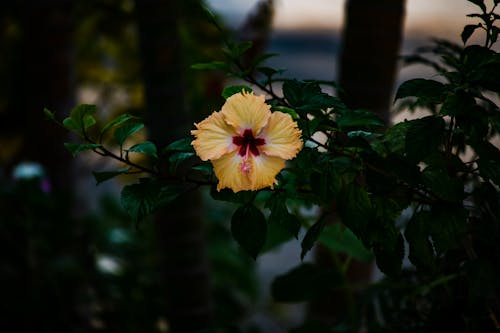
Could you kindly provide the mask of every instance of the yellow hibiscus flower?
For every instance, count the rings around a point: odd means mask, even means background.
[[[217,189],[229,188],[236,192],[244,190],[257,190],[277,184],[276,175],[285,167],[285,161],[294,158],[301,149],[303,145],[300,131],[290,115],[280,112],[270,112],[270,105],[266,104],[264,96],[259,96],[243,91],[228,98],[220,111],[214,112],[207,118],[195,125],[197,129],[190,132],[196,137],[192,144],[198,156],[205,161],[210,160],[213,165],[215,174],[219,180]]]

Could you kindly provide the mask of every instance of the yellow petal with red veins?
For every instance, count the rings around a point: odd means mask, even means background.
[[[261,152],[270,156],[276,156],[288,160],[294,158],[301,149],[302,149],[303,143],[301,139],[301,132],[298,128],[296,122],[292,120],[290,115],[280,112],[273,112],[270,117],[268,125],[263,131],[260,137],[261,137],[265,140],[265,144],[263,146],[259,147]]]
[[[197,129],[190,132],[196,137],[192,144],[198,156],[205,161],[219,158],[223,155],[234,151],[237,147],[232,142],[232,137],[237,134],[232,126],[229,126],[224,120],[224,118],[221,112],[213,112],[212,114],[201,122],[195,125]]]
[[[220,190],[224,188],[229,188],[236,192],[244,190],[250,190],[252,186],[250,181],[249,174],[252,170],[250,170],[250,165],[241,165],[244,163],[244,159],[238,154],[238,150],[225,155],[218,159],[212,161],[215,174],[219,181],[217,186],[217,190]]]
[[[248,93],[244,92],[235,94],[228,98],[222,107],[221,111],[227,123],[234,127],[235,130],[240,134],[246,129],[252,129],[255,138],[259,133],[267,124],[270,116],[271,116],[270,105],[266,104],[264,96],[256,96],[252,93]]]

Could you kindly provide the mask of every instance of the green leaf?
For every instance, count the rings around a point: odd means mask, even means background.
[[[303,105],[305,100],[306,100],[305,96],[310,95],[314,95],[322,92],[319,85],[308,85],[303,82],[296,80],[285,80],[282,87],[284,96],[287,100],[292,106],[299,106]]]
[[[318,240],[322,244],[332,251],[340,253],[344,253],[358,260],[365,262],[371,262],[374,258],[373,253],[365,247],[359,238],[356,237],[353,232],[338,222],[325,227]]]
[[[267,60],[271,58],[279,56],[279,54],[277,53],[264,53],[266,54],[261,54],[256,57],[253,59],[250,67],[253,68],[254,68],[262,63]],[[276,72],[274,73],[280,72],[277,70],[272,69]],[[263,67],[258,67],[257,70],[258,70]],[[271,75],[265,75],[268,76],[273,76]]]
[[[477,28],[481,27],[480,23],[475,25],[466,25],[463,30],[461,34],[461,38],[464,44],[467,42],[467,41]]]
[[[481,8],[482,11],[485,12],[486,12],[486,7],[484,3],[484,0],[466,0],[476,5]]]
[[[301,224],[297,217],[289,213],[286,204],[286,195],[282,192],[273,192],[266,202],[265,208],[269,208],[271,212],[268,220],[270,225],[275,224],[280,225],[282,229],[287,231],[289,235],[292,235],[296,238],[298,238],[298,233],[300,229]]]
[[[460,248],[462,247],[466,236],[467,226],[467,212],[461,203],[457,205],[441,206],[433,206],[430,213],[432,220],[428,222],[430,233],[437,253],[441,254],[449,250]]]
[[[439,117],[430,116],[414,120],[408,121],[408,125],[405,141],[405,145],[408,159],[415,162],[422,161],[427,156],[435,152],[441,143],[443,138],[445,127],[444,120]]]
[[[342,113],[337,117],[336,121],[339,127],[344,130],[348,130],[362,128],[368,129],[375,128],[383,127],[384,123],[374,112],[363,110],[357,109],[359,110],[350,110]]]
[[[409,80],[401,84],[396,93],[395,100],[408,97],[417,97],[419,101],[419,104],[425,105],[430,104],[438,104],[442,101],[442,97],[446,90],[446,86],[438,81],[422,79],[421,78]]]
[[[185,152],[194,152],[194,149],[191,144],[193,140],[192,139],[191,137],[185,137],[187,138],[182,138],[171,143],[166,147],[162,150],[162,154],[165,154],[171,152],[176,152],[180,151]]]
[[[378,242],[373,246],[373,250],[375,254],[376,259],[376,263],[379,269],[384,273],[389,276],[396,276],[400,273],[401,269],[402,261],[404,257],[404,241],[402,236],[399,233],[393,242]]]
[[[101,132],[101,137],[103,137],[105,133],[106,133],[112,128],[130,120],[137,120],[141,118],[128,114],[123,114],[107,123],[102,129]]]
[[[169,156],[168,161],[169,167],[169,171],[172,173],[176,173],[177,170],[182,163],[196,155],[195,154],[194,152],[174,152],[173,154]]]
[[[193,69],[200,70],[222,70],[226,71],[230,69],[230,66],[224,62],[220,61],[214,61],[210,62],[204,63],[199,63],[191,65],[192,70]]]
[[[303,259],[307,253],[307,252],[311,250],[313,246],[319,237],[326,223],[326,219],[325,215],[324,215],[319,218],[319,219],[314,225],[309,228],[301,243],[301,249],[302,247],[301,255],[301,259]]]
[[[213,185],[210,190],[210,194],[213,199],[216,200],[236,203],[241,204],[248,204],[253,201],[255,197],[257,192],[253,191],[240,191],[236,193],[229,189],[225,189],[217,190],[216,185]]]
[[[476,104],[475,100],[471,95],[464,91],[461,90],[447,96],[442,105],[440,110],[440,114],[454,116],[461,115],[466,113],[471,112],[475,109]]]
[[[432,271],[435,263],[434,252],[430,239],[430,234],[429,225],[432,221],[432,217],[428,211],[419,211],[413,215],[413,216],[406,227],[405,232],[405,237],[409,244],[409,259],[419,270]]]
[[[133,123],[128,123],[123,125],[115,130],[114,135],[115,142],[119,145],[122,146],[126,139],[133,134],[140,130],[144,127],[144,124],[139,122],[131,122]]]
[[[272,111],[276,111],[288,114],[292,117],[293,120],[297,121],[300,117],[296,112],[294,109],[288,107],[282,106],[274,106],[272,109]]]
[[[359,237],[362,239],[368,225],[373,216],[371,201],[366,190],[354,183],[351,183],[344,187],[340,194],[338,205],[339,213],[341,217],[341,221]]]
[[[434,166],[430,166],[423,170],[422,174],[422,178],[425,185],[438,197],[443,200],[450,202],[461,202],[464,197],[464,192],[463,184],[460,180],[456,178],[452,178],[448,173],[446,169],[440,167]]]
[[[275,75],[284,73],[287,70],[283,69],[275,69],[270,67],[264,66],[260,67],[257,67],[256,70],[261,73],[265,75],[266,77],[270,78]]]
[[[474,150],[476,151],[479,156],[479,160],[477,162],[479,170],[480,175],[485,178],[489,179],[499,186],[500,182],[500,150],[495,146],[489,142],[484,142],[474,146]]]
[[[184,185],[172,184],[165,185],[157,181],[147,178],[141,178],[139,183],[125,186],[121,193],[121,202],[122,206],[131,217],[134,222],[139,222],[162,206],[172,201],[181,194],[185,187]]]
[[[252,204],[247,204],[249,205],[240,206],[234,213],[231,220],[231,231],[234,238],[238,243],[251,257],[255,259],[264,245],[266,240],[267,225],[265,217],[261,211]]]
[[[98,185],[103,182],[111,179],[119,175],[126,174],[131,170],[127,168],[123,168],[125,169],[121,169],[112,171],[100,171],[102,172],[93,171],[92,173],[96,181],[96,185]]]
[[[100,144],[82,144],[68,143],[64,143],[65,148],[74,156],[79,153],[84,151],[93,150],[102,147],[102,145]]]
[[[158,158],[156,146],[152,142],[148,141],[147,141],[140,143],[133,146],[129,149],[128,148],[128,152],[142,153],[143,154],[154,157],[156,159]]]
[[[244,41],[236,43],[231,43],[228,47],[228,54],[230,58],[235,59],[239,59],[245,52],[251,48],[253,43],[250,41]]]
[[[96,105],[82,104],[73,108],[68,118],[64,119],[63,124],[67,129],[75,131],[81,133],[88,128],[94,125],[96,122],[93,116],[96,112]]]
[[[55,116],[54,115],[55,113],[51,111],[46,108],[43,109],[44,114],[47,118],[47,119],[51,120],[55,120]]]
[[[340,191],[342,184],[342,179],[336,170],[333,163],[330,160],[326,163],[322,163],[318,165],[320,170],[312,172],[310,176],[310,183],[312,191],[316,194],[322,203],[328,204],[337,196]]]
[[[253,90],[249,87],[245,85],[231,85],[233,86],[228,86],[224,88],[222,93],[222,97],[226,99],[235,94],[245,91],[248,93],[252,92]]]
[[[271,292],[275,301],[282,302],[301,302],[314,299],[323,296],[325,292],[341,285],[342,281],[341,274],[331,269],[321,267],[309,263],[305,263],[278,277],[273,282],[271,286]]]

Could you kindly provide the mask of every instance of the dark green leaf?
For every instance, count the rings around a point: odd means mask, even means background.
[[[376,128],[384,126],[383,122],[374,112],[363,110],[357,109],[359,110],[352,110],[344,112],[339,115],[336,120],[339,127],[344,130],[351,130],[357,128],[361,128],[365,129]]]
[[[46,108],[43,109],[44,114],[47,118],[47,119],[51,120],[55,120],[54,112],[52,112]]]
[[[319,238],[319,242],[324,245],[332,251],[346,254],[354,258],[364,262],[372,261],[374,257],[372,252],[368,250],[358,238],[346,227],[339,223],[335,223],[325,227]]]
[[[404,241],[402,236],[399,233],[393,242],[378,242],[374,245],[373,250],[375,254],[376,259],[376,263],[379,269],[384,273],[389,276],[396,276],[400,273],[401,269],[402,261],[404,257]]]
[[[354,183],[352,183],[344,187],[340,194],[338,205],[339,212],[342,222],[352,230],[362,240],[367,226],[372,218],[372,207],[370,199],[366,190],[360,186]]]
[[[473,111],[476,105],[475,99],[471,95],[461,90],[447,96],[442,105],[440,111],[441,115],[446,115],[455,116],[467,113]]]
[[[405,141],[405,145],[408,159],[414,162],[422,161],[425,157],[436,151],[441,143],[444,134],[445,124],[443,119],[439,117],[430,116],[410,121],[408,121],[408,127]]]
[[[294,108],[302,107],[306,105],[311,104],[311,100],[316,96],[320,96],[323,94],[320,87],[318,83],[312,82],[307,82],[295,80],[286,80],[283,84],[283,92],[284,96],[290,104]]]
[[[465,44],[470,37],[476,29],[480,27],[482,25],[477,24],[475,25],[466,25],[463,30],[461,34],[461,38],[464,44]]]
[[[192,70],[193,69],[200,70],[228,70],[230,69],[229,65],[224,62],[220,61],[212,61],[214,62],[203,63],[199,63],[191,65]]]
[[[500,184],[500,151],[497,147],[492,144],[488,142],[484,142],[473,147],[479,156],[479,160],[477,162],[481,176],[487,179],[491,180],[498,185]]]
[[[448,173],[446,169],[434,166],[428,166],[422,173],[422,178],[425,185],[438,197],[443,200],[450,202],[460,202],[464,199],[463,187],[463,183],[459,179],[451,177]]]
[[[496,26],[494,26],[492,27],[491,36],[491,42],[494,43],[498,40],[498,36],[500,31],[500,28]]]
[[[326,223],[326,219],[325,215],[324,215],[319,218],[319,219],[314,225],[309,228],[301,243],[301,247],[302,249],[301,254],[301,258],[302,260],[307,253],[307,252],[312,249],[313,246],[319,237]]]
[[[126,139],[133,134],[140,130],[144,127],[144,123],[134,122],[132,123],[127,123],[116,129],[114,133],[114,137],[115,141],[118,145],[122,146]]]
[[[180,195],[184,189],[184,186],[175,184],[164,185],[157,181],[146,178],[142,178],[139,183],[125,186],[121,193],[121,203],[126,212],[130,215],[134,222],[138,222],[148,215],[152,213],[162,206],[172,201]]]
[[[250,41],[241,41],[243,42],[233,43],[228,46],[229,50],[228,55],[233,59],[239,59],[245,52],[251,48],[253,43]]]
[[[257,67],[257,71],[263,74],[269,78],[277,74],[281,74],[286,71],[284,70],[286,69],[276,69],[269,67],[264,66],[262,67]]]
[[[417,97],[424,105],[429,104],[440,104],[443,95],[446,90],[446,86],[438,81],[422,79],[413,79],[407,81],[400,85],[395,96],[395,100],[407,97]]]
[[[286,204],[286,195],[282,192],[274,192],[268,199],[266,202],[265,207],[270,209],[271,211],[269,218],[269,225],[276,224],[280,225],[280,228],[287,231],[289,235],[293,235],[296,239],[298,237],[298,233],[300,229],[300,222],[297,217],[289,213]]]
[[[317,298],[323,296],[325,292],[340,286],[342,279],[340,274],[331,269],[326,269],[309,263],[305,263],[295,268],[283,275],[277,277],[273,282],[271,288],[272,295],[275,301],[282,302],[301,302]]]
[[[441,254],[449,250],[462,247],[466,234],[467,225],[466,224],[467,212],[461,204],[460,205],[448,206],[434,206],[431,211],[430,215],[432,219],[428,224],[436,252]]]
[[[192,139],[191,137],[187,137],[175,141],[171,143],[166,147],[163,149],[162,154],[165,154],[169,152],[176,152],[180,151],[185,152],[194,152],[194,150],[191,144],[193,140]]]
[[[141,153],[146,155],[151,156],[157,159],[158,158],[156,146],[152,142],[148,141],[146,141],[135,145],[131,147],[128,151],[129,152]]]
[[[226,99],[235,94],[245,91],[248,93],[252,92],[253,90],[249,87],[245,85],[231,85],[233,86],[228,86],[224,88],[222,93],[222,97]]]
[[[251,204],[247,204],[238,208],[234,213],[231,220],[231,231],[234,238],[238,243],[251,257],[255,259],[264,245],[266,240],[267,225],[265,217],[261,211],[258,208]]]
[[[432,223],[432,217],[428,211],[421,211],[414,214],[407,226],[405,232],[405,237],[409,244],[409,259],[419,270],[432,271],[434,264],[434,251],[430,239],[430,232],[429,224]]]
[[[102,147],[102,145],[100,144],[80,144],[68,143],[64,143],[65,148],[73,155],[75,155],[78,153],[85,151],[92,150]]]
[[[129,114],[123,114],[107,123],[102,129],[101,132],[101,138],[106,133],[112,128],[130,120],[137,120],[140,118]]]
[[[104,171],[98,172],[94,171],[92,172],[94,177],[96,181],[96,185],[98,185],[103,182],[107,180],[111,179],[119,175],[126,174],[130,171],[127,167],[126,169],[122,169],[111,171]]]
[[[277,53],[265,53],[267,54],[263,54],[259,55],[253,59],[251,64],[250,67],[253,68],[254,68],[262,63],[268,59],[279,56],[279,54]],[[261,69],[263,67],[258,67],[257,70]],[[272,69],[276,72],[278,72],[279,71]]]
[[[253,191],[240,191],[236,193],[229,189],[225,189],[217,190],[215,185],[211,187],[210,193],[211,197],[215,200],[231,202],[235,203],[244,204],[251,203],[255,197],[257,192]]]
[[[322,203],[327,204],[331,202],[338,194],[342,185],[342,179],[331,161],[327,163],[324,163],[317,165],[320,170],[312,172],[310,176],[310,183],[312,191],[316,194]]]
[[[177,170],[181,164],[196,155],[195,154],[194,152],[176,152],[172,154],[171,154],[168,159],[169,165],[169,171],[172,173],[176,173]]]
[[[485,12],[486,12],[486,7],[484,3],[484,0],[466,0],[476,5],[481,8],[482,11]]]

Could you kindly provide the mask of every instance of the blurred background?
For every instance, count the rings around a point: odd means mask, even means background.
[[[96,186],[91,171],[117,168],[113,162],[86,153],[74,158],[63,148],[63,142],[78,140],[43,117],[44,107],[56,112],[57,119],[63,119],[77,103],[97,104],[100,125],[125,112],[143,117],[147,128],[136,136],[136,140],[147,138],[161,147],[176,139],[187,136],[193,124],[222,106],[221,90],[230,80],[221,73],[193,71],[189,65],[221,58],[222,36],[210,21],[204,6],[213,12],[220,24],[236,39],[253,41],[252,54],[279,53],[279,57],[269,59],[268,66],[285,69],[284,78],[337,80],[346,91],[345,97],[350,106],[367,108],[379,113],[388,122],[394,118],[390,101],[397,85],[403,80],[415,77],[431,77],[433,73],[420,65],[402,68],[398,55],[412,53],[417,47],[429,44],[430,38],[444,38],[460,44],[460,34],[467,21],[465,14],[476,11],[468,1],[450,0],[349,0],[278,0],[274,1],[234,0],[185,0],[11,0],[0,3],[0,296],[0,332],[192,332],[209,327],[218,332],[282,332],[301,323],[313,310],[306,304],[276,304],[268,294],[272,279],[300,263],[300,249],[297,241],[270,242],[256,263],[241,251],[230,236],[229,223],[234,206],[217,203],[205,191],[191,193],[136,227],[120,207],[119,194],[121,187],[135,179],[123,177]],[[372,265],[365,265],[359,279],[371,279]],[[316,211],[303,209],[304,224]],[[306,261],[316,260],[313,254]]]

